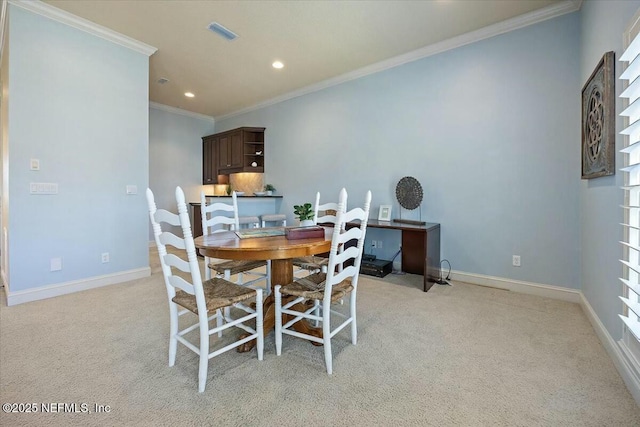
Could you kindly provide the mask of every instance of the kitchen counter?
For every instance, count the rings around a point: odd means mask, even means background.
[[[283,196],[281,195],[264,196],[246,195],[238,195],[237,198],[256,198],[266,199],[283,198]],[[218,198],[231,198],[231,195],[205,195],[205,197]]]
[[[241,196],[237,196],[238,204],[238,212],[239,216],[260,216],[266,214],[271,214],[280,213],[283,196],[279,195],[266,196],[245,195]],[[197,202],[189,202],[192,212],[191,222],[192,224],[194,237],[202,235],[201,212],[201,204],[198,200]],[[204,195],[207,199],[207,203],[211,203],[215,200],[221,202],[231,204],[232,197],[227,195]]]

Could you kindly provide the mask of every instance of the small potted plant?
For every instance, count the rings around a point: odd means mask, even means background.
[[[300,226],[311,226],[315,225],[313,220],[314,216],[314,211],[311,203],[306,203],[302,205],[294,205],[294,215],[298,218],[300,222]]]
[[[266,184],[264,187],[264,191],[265,191],[267,196],[271,196],[276,189],[272,184]]]

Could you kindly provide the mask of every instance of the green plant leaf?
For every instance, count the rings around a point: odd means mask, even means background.
[[[294,214],[300,221],[313,219],[315,212],[314,214],[313,208],[311,203],[305,203],[302,205],[294,205]]]

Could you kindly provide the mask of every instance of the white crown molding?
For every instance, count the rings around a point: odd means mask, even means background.
[[[12,292],[5,285],[5,292],[8,306],[49,298],[114,284],[135,280],[151,276],[151,270],[149,266],[142,268],[119,272],[107,275],[99,276],[78,280]]]
[[[214,117],[192,112],[179,108],[153,102],[149,103],[150,108],[152,108],[172,113],[186,116],[203,120],[209,121],[215,123]]]
[[[239,115],[324,89],[421,59],[486,39],[579,10],[583,0],[567,0],[539,10],[535,11],[440,42],[353,71],[303,88],[268,100],[240,110],[216,117],[214,118],[218,121]]]
[[[38,0],[8,0],[9,3],[16,6],[88,33],[143,54],[150,56],[157,51],[157,48],[146,44],[85,19],[79,17],[60,9]]]

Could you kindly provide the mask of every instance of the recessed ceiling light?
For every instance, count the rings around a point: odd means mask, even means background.
[[[276,61],[272,63],[273,68],[280,69],[284,67],[284,64],[280,61]]]
[[[195,96],[194,94],[190,92],[186,92],[184,95],[187,97],[192,98]]]

